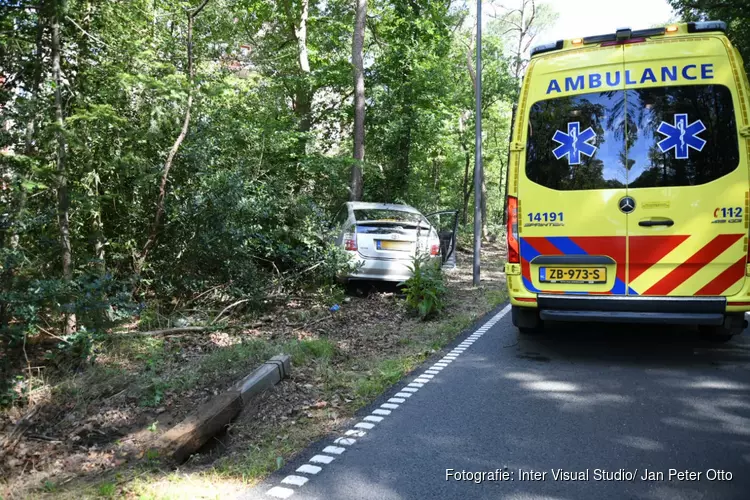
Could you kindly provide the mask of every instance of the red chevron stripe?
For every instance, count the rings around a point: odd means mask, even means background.
[[[541,254],[555,255],[559,255],[560,251],[558,250],[543,237],[525,237],[523,240]],[[521,255],[521,264],[522,276],[532,282],[530,271],[530,262]]]
[[[528,261],[522,257],[521,258],[521,264],[522,276],[526,278],[530,281],[531,281],[530,276],[530,265]]]
[[[544,237],[532,237],[523,239],[528,243],[542,255],[562,255],[562,253],[556,246],[551,243]]]
[[[629,279],[631,283],[644,272],[657,263],[670,252],[689,237],[689,235],[672,235],[670,236],[631,236],[628,243],[629,247]]]
[[[744,236],[743,234],[723,234],[716,237],[706,245],[684,262],[673,269],[670,273],[647,290],[643,295],[667,295],[701,269],[711,262],[734,243]]]
[[[738,281],[744,277],[745,273],[745,265],[746,259],[744,255],[739,261],[729,267],[698,291],[695,295],[721,295],[724,291],[728,289]]]
[[[616,276],[625,283],[626,246],[626,240],[625,236],[601,237],[579,236],[569,238],[589,255],[601,255],[608,256],[615,260],[616,264]]]

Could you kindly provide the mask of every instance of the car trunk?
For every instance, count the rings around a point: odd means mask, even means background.
[[[426,251],[429,232],[428,228],[393,222],[363,221],[356,224],[357,247],[360,254],[368,258],[410,260],[417,250],[422,252]]]

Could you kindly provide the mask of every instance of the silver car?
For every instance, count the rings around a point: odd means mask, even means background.
[[[347,202],[342,207],[334,220],[335,227],[339,230],[336,243],[351,255],[353,262],[359,266],[355,272],[342,278],[349,280],[405,281],[412,275],[410,268],[415,254],[428,255],[432,259],[439,260],[441,255],[440,240],[437,230],[420,211],[408,205],[358,202]]]

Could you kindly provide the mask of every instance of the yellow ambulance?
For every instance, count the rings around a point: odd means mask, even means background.
[[[512,135],[507,194],[507,281],[514,325],[522,332],[539,331],[546,321],[594,321],[636,323],[692,324],[715,340],[727,340],[747,327],[743,312],[750,311],[750,268],[748,260],[750,133],[750,88],[740,55],[725,36],[725,22],[713,21],[680,24],[637,31],[622,28],[611,34],[557,42],[534,48],[522,86]]]

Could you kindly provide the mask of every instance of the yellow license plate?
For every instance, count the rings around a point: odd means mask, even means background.
[[[377,248],[380,250],[405,251],[411,251],[411,243],[406,241],[377,240]]]
[[[592,284],[603,283],[607,282],[606,273],[606,267],[575,267],[556,266],[552,267],[539,267],[539,281],[546,283]]]

